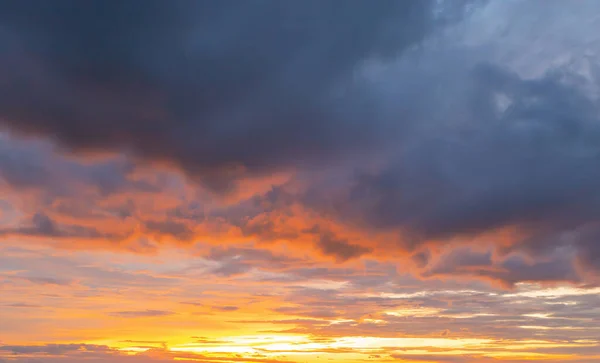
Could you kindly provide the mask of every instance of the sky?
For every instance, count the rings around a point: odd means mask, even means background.
[[[405,362],[409,363],[600,362],[600,2],[596,0],[244,0],[0,0],[0,363],[232,363]]]

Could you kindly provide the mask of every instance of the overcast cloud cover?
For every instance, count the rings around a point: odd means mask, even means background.
[[[387,237],[396,248],[416,249],[426,241],[476,235],[505,228],[515,229],[514,246],[502,250],[546,254],[560,247],[570,247],[584,268],[598,269],[597,233],[600,131],[598,123],[595,1],[581,1],[575,6],[560,1],[454,2],[412,1],[347,2],[343,7],[333,2],[311,1],[285,4],[269,1],[247,2],[149,2],[141,8],[138,2],[66,1],[55,4],[31,0],[1,3],[3,49],[0,118],[11,135],[36,135],[68,153],[95,152],[124,153],[129,159],[129,167],[119,160],[85,165],[71,161],[58,176],[51,170],[66,162],[63,156],[51,156],[51,147],[25,146],[14,136],[4,140],[1,166],[6,183],[18,188],[35,187],[60,195],[66,179],[88,184],[108,193],[127,188],[154,190],[148,183],[127,181],[127,174],[141,163],[169,162],[188,176],[190,183],[217,193],[216,199],[247,188],[243,180],[268,178],[279,171],[293,174],[287,185],[301,181],[302,188],[279,189],[273,199],[284,194],[312,212],[364,230],[394,232]],[[320,245],[326,254],[339,247],[342,261],[370,250],[326,243],[321,236]],[[176,220],[152,225],[174,231]]]
[[[117,253],[142,259],[122,264],[118,269],[144,271],[166,284],[196,271],[199,278],[245,279],[266,284],[332,284],[354,289],[391,288],[399,295],[404,287],[393,275],[412,279],[424,291],[441,288],[436,284],[459,284],[445,289],[514,289],[565,283],[583,289],[595,289],[600,280],[600,2],[593,0],[401,0],[210,1],[0,0],[0,191],[0,246],[23,261],[3,269],[6,287],[26,283],[89,289],[77,276],[47,276],[54,261],[36,271],[30,252],[13,252],[23,242],[59,255],[65,252],[98,254],[87,272],[102,284],[103,254]],[[335,308],[312,310],[309,303],[274,311],[296,316],[291,332],[327,334],[324,327],[308,319],[366,319]],[[107,316],[176,319],[177,307],[154,306],[109,308]],[[540,322],[515,326],[484,320],[472,325],[455,320],[446,322],[449,330],[472,329],[482,322],[494,327],[476,336],[518,336],[525,325],[539,327]],[[599,302],[587,301],[578,331],[588,331],[579,340],[598,339],[592,316]],[[210,300],[207,313],[239,313],[237,303]],[[490,356],[477,351],[461,360],[452,355],[438,358],[437,362],[485,362]],[[201,259],[200,265],[170,261],[172,248]],[[506,314],[505,302],[487,302],[493,316]],[[386,359],[404,360],[406,352],[385,351]],[[388,315],[368,318],[386,321],[391,331],[399,327]],[[376,263],[376,276],[356,271]],[[355,328],[342,322],[336,328],[348,335]],[[443,313],[428,301],[415,304]],[[337,297],[321,296],[330,308]],[[429,359],[410,352],[414,362]],[[370,335],[383,331],[362,326]],[[155,359],[173,359],[160,351]],[[418,320],[414,330],[431,323]],[[146,262],[151,255],[163,262]]]

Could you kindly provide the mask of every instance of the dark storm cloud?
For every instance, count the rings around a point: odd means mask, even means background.
[[[150,348],[145,352],[132,355],[123,353],[118,349],[101,345],[74,343],[72,344],[20,345],[8,345],[0,346],[0,353],[6,352],[11,362],[20,363],[78,363],[84,361],[91,361],[101,363],[169,363],[175,360],[186,363],[199,362],[222,362],[226,359],[229,362],[281,363],[295,363],[295,361],[253,357],[230,357],[226,358],[202,355],[203,354],[173,353],[163,348],[148,346],[137,348]],[[1,363],[8,362],[7,360],[0,359]]]
[[[576,238],[577,246],[579,250],[578,259],[581,264],[585,267],[595,268],[600,270],[600,226],[596,226],[583,231]]]
[[[0,40],[4,43],[0,87],[0,119],[8,127],[22,132],[49,135],[68,148],[122,150],[147,158],[171,160],[216,189],[223,190],[230,186],[228,182],[242,176],[241,166],[249,173],[260,173],[315,158],[330,157],[381,141],[387,129],[396,127],[376,120],[372,100],[352,85],[354,71],[368,58],[391,56],[420,41],[440,19],[434,16],[434,2],[429,0],[382,0],[375,3],[357,0],[343,2],[315,0],[298,2],[256,1],[87,1],[66,0],[53,5],[37,0],[0,3]],[[454,6],[447,6],[446,13],[455,16]]]
[[[126,318],[133,318],[154,317],[158,317],[171,315],[175,314],[174,312],[159,310],[142,310],[138,311],[119,311],[110,313],[111,316]]]
[[[303,197],[307,205],[343,220],[371,229],[402,231],[404,246],[415,248],[424,240],[445,240],[451,237],[476,235],[509,226],[516,226],[527,238],[520,243],[537,245],[536,253],[550,253],[560,246],[570,245],[589,252],[583,262],[598,267],[594,243],[589,242],[592,233],[583,238],[571,231],[587,230],[600,216],[600,170],[597,166],[600,159],[600,123],[597,101],[588,95],[574,74],[563,69],[556,69],[539,78],[525,79],[501,67],[472,60],[467,51],[456,58],[465,60],[464,65],[453,59],[456,54],[448,53],[445,62],[434,61],[432,56],[422,56],[409,67],[400,68],[399,74],[404,75],[410,70],[417,75],[403,78],[414,87],[401,103],[413,122],[400,139],[401,143],[375,171],[356,172],[340,182],[339,176],[332,176],[338,182],[315,184]],[[406,89],[402,87],[391,94],[405,95]]]

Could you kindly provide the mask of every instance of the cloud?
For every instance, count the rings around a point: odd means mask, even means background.
[[[433,265],[428,271],[431,274],[436,274],[457,273],[461,270],[468,273],[470,271],[474,269],[482,268],[484,269],[492,265],[492,256],[491,252],[487,251],[484,252],[474,251],[468,248],[456,248],[449,251],[449,252],[438,257],[438,262]]]
[[[6,304],[2,305],[6,307],[19,308],[34,308],[43,307],[40,305],[33,304],[20,302],[18,303],[14,303]]]
[[[510,241],[498,241],[497,245],[511,243],[518,247],[527,245],[534,238],[542,248],[527,251],[532,255],[567,247],[584,250],[590,246],[570,233],[596,223],[599,216],[598,184],[600,177],[594,165],[598,162],[600,134],[597,99],[586,87],[597,84],[598,78],[583,78],[567,67],[556,67],[539,76],[525,77],[494,61],[495,55],[483,47],[441,46],[437,49],[424,47],[423,53],[409,54],[395,64],[384,66],[379,75],[405,80],[403,86],[390,85],[389,92],[404,107],[403,116],[411,124],[398,139],[398,146],[373,162],[373,166],[358,168],[341,176],[332,172],[329,179],[311,186],[302,198],[313,209],[347,224],[368,230],[396,234],[388,242],[416,252],[423,244],[435,241],[444,245],[450,240],[485,240],[494,233],[511,229],[515,231]],[[584,262],[591,267],[594,258]]]
[[[2,133],[0,137],[0,163],[1,179],[15,190],[27,192],[36,192],[42,190],[47,195],[54,197],[62,197],[76,195],[83,190],[92,190],[105,197],[118,192],[131,191],[158,191],[156,187],[144,181],[131,180],[130,176],[135,172],[135,164],[119,156],[98,157],[94,160],[85,160],[65,157],[51,142],[31,139],[19,140],[12,138],[10,134]]]
[[[52,355],[59,355],[70,352],[84,349],[91,352],[106,352],[110,350],[110,348],[102,345],[80,344],[48,344],[46,345],[0,345],[0,351],[7,351],[16,354],[23,354],[42,353]]]
[[[351,243],[347,240],[338,238],[330,231],[324,230],[320,226],[316,225],[311,228],[304,231],[304,232],[315,235],[317,239],[316,244],[317,248],[324,254],[328,256],[333,256],[337,261],[341,262],[362,256],[372,251],[370,248]]]
[[[171,315],[175,314],[174,312],[161,310],[143,310],[139,311],[118,311],[109,313],[111,316],[127,318],[133,318],[154,317],[158,317]]]
[[[186,224],[172,220],[156,221],[149,220],[145,222],[145,226],[147,230],[151,233],[158,233],[158,235],[168,235],[181,241],[190,240],[193,236],[193,232]]]
[[[562,75],[550,75],[534,80],[525,80],[495,66],[481,66],[462,75],[474,94],[465,100],[457,100],[455,114],[463,106],[468,113],[466,118],[448,120],[447,125],[439,124],[437,130],[414,130],[393,161],[376,173],[360,173],[351,183],[347,198],[338,213],[376,228],[404,227],[421,238],[442,238],[459,234],[479,233],[508,225],[519,224],[531,227],[557,225],[564,226],[591,221],[596,218],[597,199],[589,196],[600,176],[590,166],[596,161],[597,141],[600,134],[596,117],[597,106],[576,88],[565,85]],[[495,110],[495,96],[505,94],[513,104],[499,116]],[[430,82],[441,82],[435,76]],[[423,94],[423,100],[431,101]]]
[[[76,225],[57,225],[50,217],[43,213],[35,213],[31,219],[31,225],[21,227],[0,229],[0,236],[18,236],[33,237],[56,238],[78,238],[95,239],[100,238],[104,239],[115,240],[125,238],[122,236],[118,236],[104,233],[93,227],[88,227]]]
[[[581,282],[582,277],[574,265],[573,252],[561,248],[550,256],[529,258],[522,254],[514,254],[506,256],[493,256],[492,251],[475,251],[467,247],[451,248],[446,252],[436,256],[436,260],[420,274],[424,277],[444,276],[448,278],[462,276],[488,278],[507,287],[514,287],[514,283],[525,282]]]
[[[228,248],[218,247],[212,247],[206,258],[211,261],[217,262],[219,264],[210,270],[212,274],[228,277],[243,274],[248,272],[254,268],[261,266],[266,269],[274,271],[285,270],[297,264],[301,264],[303,260],[293,257],[274,253],[267,249],[263,249],[247,247],[232,247]]]
[[[163,348],[151,348],[144,352],[133,354],[127,354],[117,349],[102,345],[82,344],[48,344],[46,345],[0,345],[0,355],[3,351],[13,353],[9,357],[11,362],[24,363],[38,362],[61,363],[88,361],[103,363],[164,363],[176,361],[189,363],[196,362],[206,363],[211,362],[239,362],[268,363],[294,363],[293,361],[273,359],[262,356],[243,357],[239,356],[221,356],[186,353],[171,352]]]
[[[223,278],[202,270],[201,258],[184,249],[175,254],[161,249],[159,256],[63,251],[44,248],[29,246],[2,250],[0,265],[3,272],[16,274],[45,272],[51,276],[72,276],[79,282],[68,286],[52,286],[48,289],[19,284],[3,284],[3,297],[8,301],[35,301],[45,308],[8,309],[1,315],[4,329],[10,331],[11,347],[19,341],[50,341],[59,336],[66,341],[74,336],[89,339],[106,339],[126,351],[110,350],[107,354],[74,346],[58,355],[49,356],[50,347],[24,348],[18,356],[6,350],[0,352],[0,357],[23,362],[30,360],[59,363],[87,361],[126,362],[170,361],[174,358],[205,359],[202,355],[188,356],[166,351],[177,347],[210,350],[209,358],[232,357],[229,353],[221,355],[213,349],[244,351],[251,345],[259,349],[282,351],[272,353],[285,360],[303,361],[286,350],[311,351],[325,358],[337,359],[340,353],[356,353],[359,360],[373,353],[387,358],[391,353],[409,356],[430,354],[440,359],[452,354],[474,355],[473,362],[478,362],[477,355],[514,354],[513,360],[542,353],[547,362],[570,353],[574,362],[593,361],[598,338],[598,288],[525,284],[515,284],[514,289],[507,291],[472,281],[457,280],[441,281],[434,278],[423,281],[396,272],[393,264],[374,261],[333,266],[330,261],[311,261],[311,266],[292,264],[279,271],[289,279],[283,282],[261,280],[258,271],[271,272],[267,263],[259,258],[271,256],[259,249],[218,248],[213,255],[234,256],[255,255],[254,271],[245,275]],[[485,251],[462,248],[447,254],[448,266],[455,262],[459,273],[484,266],[492,260]],[[180,336],[159,354],[153,349],[146,353],[134,354],[133,349],[162,348],[159,337]],[[429,263],[434,267],[445,259],[435,253]],[[209,335],[205,338],[195,337],[200,326]],[[236,306],[244,309],[243,314],[231,313]],[[483,338],[486,342],[471,344],[469,340]],[[240,353],[242,357],[259,358],[252,354]]]
[[[41,285],[68,286],[73,282],[69,279],[61,279],[49,277],[35,276],[10,276],[9,279],[26,281],[34,284]]]
[[[454,355],[432,354],[425,355],[413,354],[392,354],[391,357],[399,360],[403,362],[411,362],[450,363],[489,362],[495,362],[498,360],[477,355]]]
[[[239,310],[239,307],[235,306],[228,305],[226,306],[213,306],[212,309],[223,312],[231,312]]]
[[[370,248],[361,246],[356,244],[352,244],[344,240],[333,239],[331,235],[322,235],[319,239],[317,245],[320,250],[326,255],[334,256],[338,261],[345,261],[354,258],[359,257],[371,251]]]
[[[323,255],[350,264],[368,258],[387,258],[424,278],[475,278],[498,281],[508,286],[524,281],[594,281],[600,269],[596,240],[600,201],[598,90],[597,20],[592,16],[599,5],[585,0],[573,12],[578,20],[564,16],[572,7],[556,0],[543,7],[523,2],[380,1],[376,6],[352,0],[341,11],[334,1],[281,4],[222,2],[211,4],[168,4],[153,2],[141,10],[128,1],[114,4],[66,1],[59,7],[38,7],[31,12],[28,0],[0,6],[1,40],[5,40],[8,56],[0,60],[0,122],[9,130],[0,149],[0,166],[4,182],[20,199],[11,222],[0,230],[3,238],[102,240],[97,245],[154,253],[167,242],[257,243],[251,247],[214,249],[207,255],[213,275],[238,278],[251,275],[257,266],[266,263],[270,281],[297,281],[285,273]],[[297,258],[270,251],[287,244],[309,256]],[[365,286],[388,279],[388,275],[357,278],[355,284]],[[238,189],[238,198],[214,198],[205,188],[224,194]],[[484,251],[464,252],[466,246],[486,246]],[[23,135],[36,135],[36,140],[16,140]],[[440,253],[447,246],[457,251]]]
[[[422,40],[442,19],[436,16],[435,1],[384,1],[368,5],[361,1],[350,1],[341,9],[335,1],[288,4],[253,2],[241,4],[231,1],[191,4],[167,4],[155,1],[140,10],[134,0],[111,5],[100,1],[89,4],[69,0],[57,8],[37,7],[35,12],[30,11],[35,1],[4,4],[0,10],[3,42],[9,46],[2,63],[4,77],[0,87],[0,119],[5,125],[22,133],[48,135],[70,149],[125,151],[145,159],[170,160],[217,191],[227,191],[235,180],[244,175],[267,173],[309,160],[317,161],[378,143],[387,128],[386,121],[377,121],[380,127],[372,127],[372,99],[352,85],[354,70],[372,57],[391,57]],[[448,15],[457,15],[452,6],[446,6]],[[103,25],[114,24],[107,30]]]

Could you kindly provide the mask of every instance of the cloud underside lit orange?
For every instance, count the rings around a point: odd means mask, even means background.
[[[0,1],[0,363],[315,363],[322,362],[493,363],[600,363],[600,42],[598,1],[362,0],[272,1],[96,0]]]

